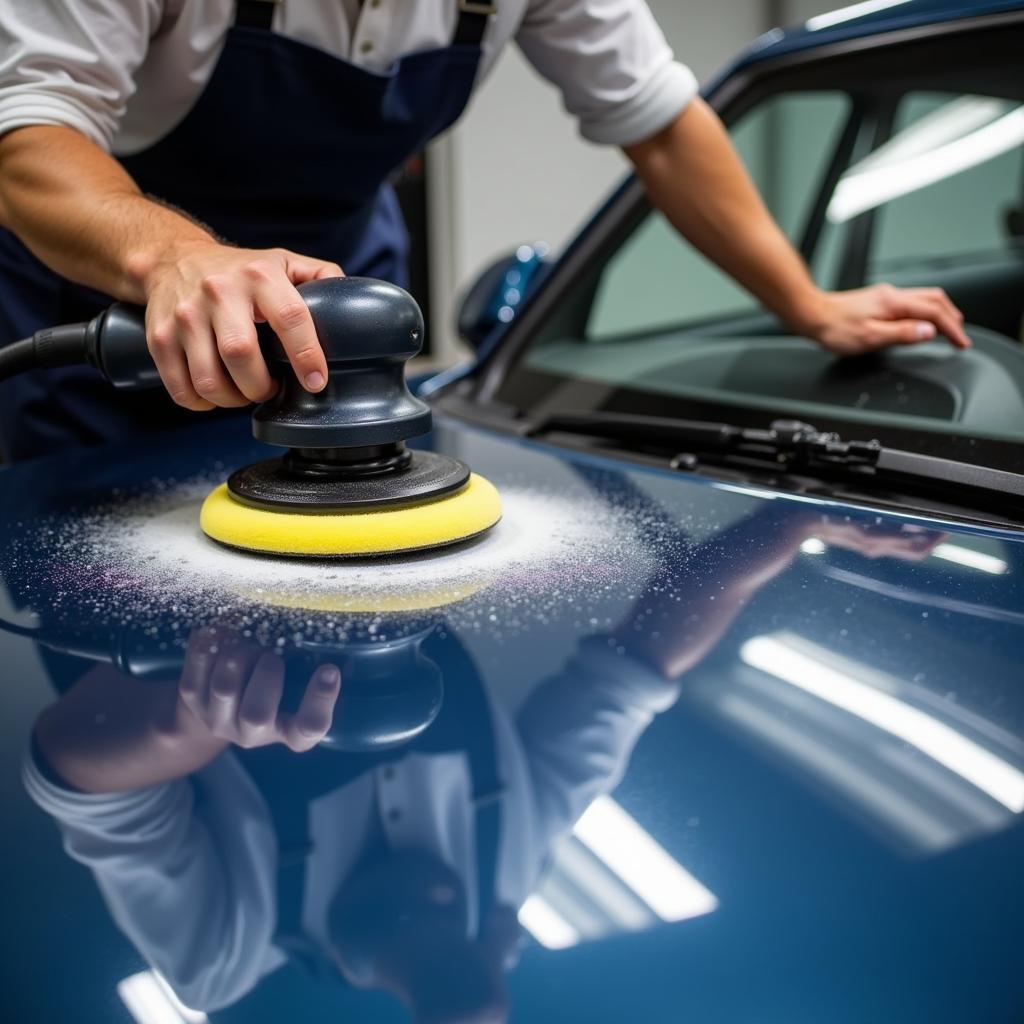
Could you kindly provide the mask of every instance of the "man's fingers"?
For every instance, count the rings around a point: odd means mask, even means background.
[[[237,717],[242,696],[249,674],[250,666],[242,651],[236,646],[225,651],[219,656],[210,675],[207,711],[207,722],[212,731],[223,738],[234,740],[237,736]]]
[[[922,289],[902,293],[897,310],[897,315],[904,318],[917,318],[932,325],[957,347],[964,348],[970,347],[971,343],[962,327],[963,317],[941,290]]]
[[[164,386],[172,400],[177,404],[192,411],[208,411],[214,407],[213,403],[199,396],[193,387],[185,355],[178,342],[177,331],[173,322],[150,328],[147,332],[147,346]]]
[[[250,303],[240,296],[233,299],[221,298],[212,305],[211,321],[219,355],[235,386],[248,401],[255,402],[263,401],[273,395],[277,386],[270,374],[260,348]]]
[[[286,250],[281,250],[289,279],[295,284],[299,284],[314,280],[345,276],[341,267],[335,263],[319,260]]]
[[[211,629],[204,628],[194,632],[189,638],[182,674],[179,680],[179,695],[188,708],[200,719],[205,719],[206,696],[209,682],[209,676],[216,661],[218,646],[217,634]]]
[[[259,312],[267,321],[281,342],[300,382],[308,391],[319,392],[325,387],[327,378],[327,364],[308,308],[294,286],[283,273],[280,267],[275,268],[263,261],[255,261],[248,270],[255,283],[255,297]]]
[[[936,332],[933,324],[920,320],[869,320],[865,323],[864,352],[893,345],[911,345],[935,337]]]
[[[284,686],[284,665],[281,657],[268,651],[260,657],[253,669],[241,701],[238,714],[239,737],[243,746],[254,746],[267,741],[268,735],[274,731]]]
[[[334,708],[341,690],[341,678],[339,669],[334,664],[323,664],[318,667],[311,676],[298,711],[287,721],[285,731],[286,743],[293,751],[302,752],[311,749],[326,735],[332,723]]]
[[[203,399],[217,406],[227,408],[244,406],[249,402],[228,377],[218,355],[211,326],[204,313],[196,306],[182,304],[176,311],[180,344],[184,350],[193,389]]]

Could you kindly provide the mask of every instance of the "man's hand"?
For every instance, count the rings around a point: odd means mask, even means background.
[[[14,231],[35,255],[60,275],[125,301],[147,305],[147,340],[162,379],[173,400],[189,409],[204,410],[217,406],[238,406],[268,398],[276,390],[257,345],[255,323],[266,320],[278,335],[301,382],[311,392],[321,391],[326,382],[326,363],[308,311],[295,286],[314,279],[342,276],[340,266],[283,250],[246,250],[219,243],[205,227],[172,208],[143,195],[118,162],[79,132],[63,126],[35,125],[10,131],[0,139],[0,224]]]
[[[942,333],[957,348],[966,349],[972,345],[963,328],[964,317],[941,288],[918,288],[900,289],[887,284],[881,284],[845,292],[821,293],[811,315],[794,326],[819,342],[824,349],[840,356],[858,355],[893,345],[908,345],[931,339]]]
[[[910,344],[943,334],[959,349],[971,346],[962,328],[963,317],[939,288],[897,289],[884,284],[847,292],[825,293],[815,285],[802,259],[773,220],[739,158],[721,121],[702,99],[695,99],[676,120],[652,137],[624,148],[655,206],[659,208],[684,238],[751,292],[768,309],[801,334],[806,334],[837,355],[854,355],[896,344]]]
[[[318,392],[326,385],[327,365],[308,309],[295,286],[316,279],[344,276],[339,266],[281,249],[251,250],[230,247],[211,240],[190,240],[170,247],[154,265],[141,273],[147,301],[146,321],[148,346],[166,389],[176,403],[195,412],[219,407],[236,407],[269,398],[276,389],[258,345],[255,323],[267,321],[282,343],[299,380],[308,391]]]
[[[341,685],[340,671],[334,664],[320,664],[311,675],[298,710],[293,715],[280,710],[284,688],[284,662],[279,655],[267,651],[254,643],[240,640],[211,629],[201,629],[191,636],[178,690],[181,702],[215,737],[249,748],[281,743],[298,753],[308,751],[323,739],[330,728]]]

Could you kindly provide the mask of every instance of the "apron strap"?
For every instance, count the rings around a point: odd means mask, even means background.
[[[236,5],[235,25],[243,27],[270,30],[272,24],[275,8],[282,0],[236,0]]]
[[[491,17],[496,13],[497,5],[493,0],[457,0],[458,8],[458,18],[452,45],[480,46]]]

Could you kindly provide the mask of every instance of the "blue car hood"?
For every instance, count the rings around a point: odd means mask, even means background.
[[[441,1021],[478,1011],[522,1021],[1004,1021],[1021,1017],[1024,829],[1024,545],[1019,534],[966,528],[732,485],[539,445],[441,419],[425,445],[463,459],[502,490],[506,517],[491,536],[454,550],[377,563],[290,563],[227,553],[199,535],[194,520],[202,492],[231,468],[265,454],[236,419],[143,443],[67,454],[2,471],[4,748],[4,939],[21,966],[7,984],[21,1020],[110,1020],[118,995],[131,1009],[140,985],[222,1020],[405,1020],[411,1010]],[[316,664],[338,663],[343,682],[330,731],[311,752],[231,745],[196,761],[176,726],[158,727],[202,627],[242,650],[276,651],[299,695]]]

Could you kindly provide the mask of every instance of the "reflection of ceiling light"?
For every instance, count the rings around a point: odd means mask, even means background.
[[[874,687],[858,680],[791,646],[782,638],[759,636],[746,641],[741,648],[741,658],[749,665],[774,676],[846,711],[907,742],[1016,813],[1024,811],[1024,773],[937,719]]]
[[[521,925],[541,944],[550,949],[562,949],[578,944],[580,936],[576,929],[567,921],[541,896],[534,894],[527,899],[518,912],[518,919]]]
[[[1006,573],[1008,569],[1007,563],[1003,560],[994,556],[958,545],[950,543],[941,543],[931,552],[934,557],[955,563],[984,572],[997,575]]]
[[[180,1002],[164,978],[156,972],[151,970],[137,973],[122,980],[117,986],[119,996],[133,1018],[140,1024],[207,1024],[208,1018],[205,1013],[188,1008]]]
[[[940,543],[932,551],[930,556],[994,575],[1005,574],[1008,570],[1008,564],[1003,559],[959,545],[951,543]],[[818,538],[811,537],[802,542],[800,546],[801,553],[812,555],[820,555],[826,553],[827,545]]]
[[[806,20],[805,27],[808,31],[818,31],[828,27],[907,3],[910,0],[865,0],[863,2],[839,9],[817,15]]]
[[[934,148],[899,161],[878,162],[849,170],[838,183],[827,210],[827,217],[830,222],[839,224],[895,198],[906,195],[990,160],[1024,142],[1024,106],[1020,106],[986,125]]]
[[[626,812],[611,797],[601,796],[594,800],[574,827],[573,834],[588,847],[645,902],[664,921],[677,921],[711,912],[718,906],[718,898],[691,875]]]

